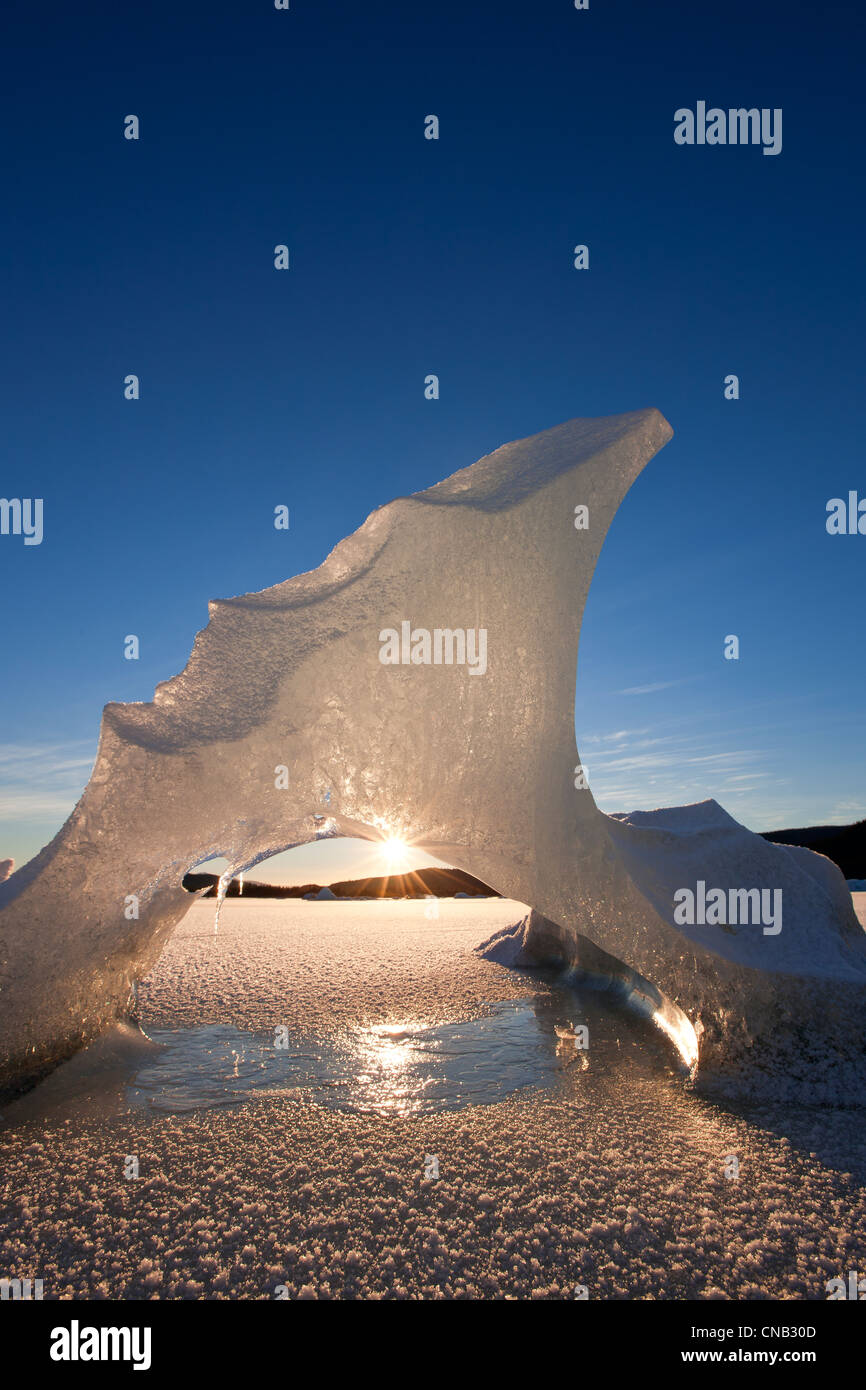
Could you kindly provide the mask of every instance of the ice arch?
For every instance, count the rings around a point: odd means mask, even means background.
[[[617,819],[600,814],[589,790],[575,789],[574,692],[578,637],[587,590],[609,523],[636,475],[672,434],[665,419],[653,409],[594,420],[576,420],[503,447],[427,490],[379,508],[315,570],[261,592],[213,604],[184,672],[157,688],[153,703],[106,706],[95,768],[82,799],[53,842],[0,888],[0,1087],[26,1084],[126,1010],[133,981],[148,970],[189,903],[181,877],[195,863],[224,854],[236,870],[323,832],[369,835],[384,826],[537,909],[521,947],[533,958],[576,960],[584,937],[649,979],[694,1025],[706,1074],[744,1079],[781,1071],[822,1093],[863,1076],[861,1022],[866,989],[864,945],[841,874],[819,855],[766,845],[712,804]],[[673,892],[700,879],[711,885],[783,888],[788,915],[780,935],[673,925]],[[381,664],[380,632],[408,621],[413,630],[487,631],[486,671],[473,675],[466,664]],[[577,507],[588,508],[588,527],[575,526]],[[288,788],[276,786],[278,766],[288,768]]]

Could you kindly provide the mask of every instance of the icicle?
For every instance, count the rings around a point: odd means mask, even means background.
[[[217,903],[215,912],[214,927],[214,935],[218,934],[220,915],[222,905],[227,893],[230,884],[234,876],[232,870],[226,870],[219,878],[217,890]]]

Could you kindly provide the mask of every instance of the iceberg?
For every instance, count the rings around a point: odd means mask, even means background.
[[[765,842],[712,803],[612,817],[600,812],[578,772],[574,708],[578,638],[589,585],[609,525],[632,482],[673,432],[657,409],[601,418],[576,420],[506,445],[426,490],[380,507],[316,569],[260,592],[213,602],[184,671],[157,687],[153,702],[106,705],[95,767],[83,797],[53,841],[0,885],[0,1088],[22,1090],[134,1007],[136,983],[149,971],[191,900],[181,881],[195,866],[224,855],[230,877],[249,872],[266,857],[327,834],[407,841],[534,909],[520,930],[519,959],[609,975],[643,1001],[700,1082],[748,1089],[772,1080],[818,1098],[851,1094],[864,1080],[865,941],[842,873],[820,854]],[[759,923],[677,922],[675,895],[700,883],[729,892],[781,892],[783,929],[768,935]],[[392,632],[402,639],[380,658]]]

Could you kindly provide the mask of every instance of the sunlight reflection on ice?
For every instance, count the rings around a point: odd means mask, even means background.
[[[625,1063],[619,1043],[623,1036],[633,1058],[653,1059],[652,1030],[643,1022],[603,1008],[595,995],[578,1000],[573,992],[552,991],[530,998],[492,1004],[484,1015],[467,1021],[433,1024],[416,1018],[356,1027],[324,1037],[287,1036],[285,1046],[277,1047],[273,1035],[247,1033],[222,1025],[151,1033],[161,1050],[144,1061],[127,1090],[128,1101],[155,1111],[182,1112],[200,1108],[232,1107],[252,1100],[283,1097],[351,1111],[407,1115],[499,1101],[522,1088],[552,1087],[564,1077]]]

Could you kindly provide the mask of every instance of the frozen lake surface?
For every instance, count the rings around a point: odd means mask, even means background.
[[[557,1078],[556,1035],[542,1031],[531,1002],[510,1001],[493,1007],[485,1017],[428,1028],[415,1024],[386,1024],[345,1032],[330,1039],[287,1038],[278,1046],[272,1037],[218,1025],[196,1029],[153,1031],[150,1035],[164,1050],[140,1069],[128,1091],[133,1101],[163,1112],[180,1112],[201,1107],[230,1106],[275,1095],[347,1110],[405,1114],[496,1101],[509,1092],[531,1085],[549,1084]]]
[[[523,911],[520,905],[495,901],[442,900],[435,920],[426,916],[421,902],[228,901],[216,934],[211,903],[196,903],[141,992],[143,1028],[122,1024],[55,1071],[43,1084],[4,1111],[5,1121],[114,1117],[135,1110],[152,1115],[178,1115],[280,1101],[359,1113],[408,1116],[498,1102],[511,1095],[569,1085],[582,1073],[595,1079],[627,1068],[663,1079],[678,1069],[673,1049],[652,1025],[599,992],[561,987],[549,972],[512,972],[476,956],[472,947]],[[329,985],[337,975],[339,1000],[332,999]],[[490,998],[495,983],[510,996]],[[423,999],[411,995],[424,982]]]
[[[142,1064],[126,1092],[131,1102],[164,1113],[179,1113],[200,1108],[229,1107],[276,1096],[350,1111],[405,1115],[494,1102],[525,1088],[556,1085],[566,1070],[590,1071],[627,1065],[627,1056],[649,1047],[660,1059],[663,1046],[646,1023],[608,1011],[592,993],[551,989],[528,999],[503,1001],[489,1006],[483,1015],[462,1022],[425,1026],[415,1020],[343,1029],[329,1037],[292,1037],[243,1031],[223,1024],[190,1029],[151,1030],[149,1037],[162,1049]]]
[[[0,1246],[5,1269],[45,1280],[45,1298],[272,1298],[278,1285],[303,1298],[571,1298],[578,1282],[595,1298],[826,1298],[826,1281],[855,1267],[866,1242],[866,1130],[861,1109],[717,1105],[684,1088],[669,1044],[646,1021],[621,1013],[608,996],[565,991],[550,977],[505,969],[477,955],[477,945],[524,914],[521,905],[502,901],[442,900],[432,921],[420,902],[356,903],[228,900],[215,937],[212,902],[195,903],[140,992],[142,1032],[123,1027],[79,1055],[3,1114],[0,1130],[0,1197],[6,1212]],[[590,1047],[583,1052],[567,1036],[571,1024],[588,1026]],[[439,1178],[427,1180],[428,1156],[436,1156]],[[289,1044],[277,1058],[277,1028]]]

